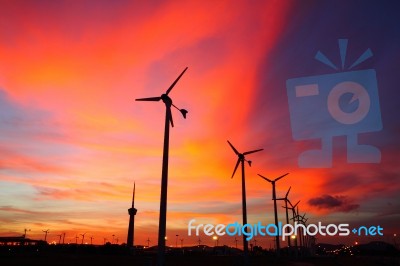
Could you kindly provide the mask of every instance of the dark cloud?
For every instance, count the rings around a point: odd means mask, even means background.
[[[313,198],[307,201],[309,205],[316,207],[319,209],[324,209],[338,211],[343,212],[347,212],[358,209],[360,205],[351,203],[346,196],[340,196],[322,195],[324,196]]]

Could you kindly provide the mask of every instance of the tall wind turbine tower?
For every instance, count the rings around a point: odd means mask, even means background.
[[[133,193],[132,200],[132,204],[131,208],[128,209],[129,217],[130,215],[129,222],[128,232],[127,241],[127,246],[129,247],[133,247],[134,241],[134,221],[137,210],[134,206],[135,194],[135,181],[134,183]]]
[[[165,93],[158,97],[154,97],[142,98],[136,99],[136,101],[158,101],[162,100],[164,102],[166,109],[164,136],[163,158],[162,169],[161,185],[160,204],[159,223],[158,240],[158,266],[164,266],[165,264],[166,228],[167,206],[168,179],[169,145],[169,140],[170,124],[173,128],[174,126],[171,109],[173,107],[180,111],[185,120],[187,115],[188,111],[184,109],[181,109],[174,105],[172,99],[168,96],[171,91],[188,68],[186,67],[183,71],[170,86]]]
[[[259,149],[245,152],[241,154],[228,140],[228,143],[232,149],[238,157],[237,163],[236,164],[232,175],[231,178],[233,178],[240,163],[241,164],[242,180],[242,207],[243,225],[247,224],[247,217],[246,196],[245,175],[245,161],[251,166],[252,161],[246,159],[245,156],[252,153],[258,152],[263,150],[264,149]],[[243,235],[243,249],[245,257],[245,260],[247,260],[248,250],[248,242],[244,233]],[[247,227],[245,230],[247,234]],[[244,263],[247,264],[247,261]]]

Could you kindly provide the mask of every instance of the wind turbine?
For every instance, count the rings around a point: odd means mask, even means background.
[[[247,216],[246,199],[246,195],[245,176],[245,166],[244,161],[248,162],[249,166],[251,166],[252,161],[248,160],[246,160],[245,156],[256,152],[262,151],[264,149],[261,149],[253,150],[242,153],[238,152],[237,149],[228,141],[228,143],[232,149],[238,157],[237,163],[236,164],[232,175],[231,178],[233,178],[239,165],[240,164],[241,164],[242,176],[242,209],[243,221],[243,225],[247,224]],[[248,243],[246,239],[246,235],[244,233],[243,236],[243,248],[245,256],[247,256],[248,250]],[[247,233],[247,226],[245,229]]]
[[[300,200],[294,205],[293,205],[289,199],[287,201],[290,205],[292,207],[282,206],[282,207],[287,209],[285,210],[291,209],[292,211],[292,218],[289,220],[293,220],[293,223],[294,225],[296,214],[297,216],[296,211],[296,206],[299,204]],[[295,238],[294,243],[295,241],[296,251],[297,253],[297,238]]]
[[[286,209],[286,223],[289,224],[288,205],[287,207],[288,200],[288,196],[291,189],[291,188],[290,186],[284,198],[279,198],[275,200],[284,200],[285,204],[284,208]],[[291,241],[289,236],[288,241],[288,246],[290,249],[291,245]]]
[[[287,201],[290,205],[292,207],[281,206],[284,208],[291,209],[292,211],[292,217],[293,218],[289,219],[294,221],[295,217],[297,216],[296,212],[296,208],[300,201],[300,199],[294,206],[289,199]]]
[[[307,225],[305,224],[308,219],[309,218],[305,219],[305,217],[306,213],[305,213],[301,216],[297,205],[297,214],[295,218],[296,218],[298,223],[305,225],[303,226]],[[304,246],[306,244],[305,242],[305,238],[303,230],[300,228],[299,228],[301,233],[300,236],[300,246]]]
[[[309,243],[308,239],[309,241],[308,235],[304,235],[304,234],[302,235],[303,239],[303,245],[306,247],[308,247],[308,241]],[[307,224],[306,224],[308,220],[308,218],[305,218],[306,213],[303,213],[305,214],[301,217],[301,221],[300,221],[306,228],[307,226]]]
[[[274,179],[275,180],[271,180],[259,174],[258,175],[265,180],[271,183],[272,185],[272,195],[274,203],[274,208],[275,224],[278,231],[278,218],[276,200],[276,190],[275,185],[277,181],[289,174],[290,173],[287,173],[283,175]],[[276,250],[278,255],[279,255],[280,247],[279,237],[280,237],[278,233],[276,236]]]
[[[47,239],[47,235],[49,231],[49,229],[45,230],[43,230],[41,231],[45,233],[45,237],[44,240],[46,243]]]
[[[169,132],[170,128],[169,125],[174,126],[171,109],[171,105],[172,106],[181,112],[182,116],[186,119],[188,111],[184,109],[180,109],[173,104],[172,99],[168,96],[171,91],[182,76],[188,68],[187,66],[183,71],[177,78],[170,86],[164,94],[159,97],[155,97],[143,98],[136,99],[136,101],[158,101],[162,100],[164,102],[166,109],[165,125],[164,140],[163,155],[162,174],[161,186],[160,207],[159,221],[158,244],[158,265],[165,265],[165,247],[166,225],[167,199],[168,173],[168,165],[169,143]]]
[[[294,205],[292,205],[290,201],[289,202],[291,206],[292,207],[288,209],[292,209],[293,217],[290,219],[293,220],[293,223],[297,222],[301,223],[300,217],[304,218],[305,214],[302,216],[304,217],[300,216],[300,214],[298,204],[301,201],[299,201]],[[302,236],[303,234],[302,229],[303,228],[299,227],[299,231],[301,232],[296,235],[300,235],[299,241],[300,241],[299,245],[302,246]],[[297,246],[297,239],[296,241],[296,248]]]
[[[298,204],[296,210],[297,214],[297,218],[296,216],[298,222],[300,222],[300,216],[299,207]],[[301,232],[299,240],[300,240],[300,243],[299,244],[301,248],[303,245],[302,241],[302,237],[303,233],[301,228],[300,227],[300,232]]]
[[[84,234],[80,234],[82,237],[82,239],[81,243],[82,245],[85,237],[86,232]]]

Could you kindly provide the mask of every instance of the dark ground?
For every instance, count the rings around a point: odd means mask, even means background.
[[[155,254],[131,254],[124,249],[82,249],[38,247],[21,248],[2,246],[0,249],[0,266],[10,266],[39,265],[48,266],[52,265],[69,266],[85,266],[90,265],[103,266],[132,266],[136,265],[141,266],[151,266],[156,265],[157,259]],[[297,259],[282,257],[278,259],[271,255],[254,255],[249,257],[249,265],[262,265],[303,266],[321,265],[322,266],[379,266],[400,266],[400,256],[317,256]],[[189,254],[181,255],[183,254],[175,255],[170,254],[166,256],[166,266],[198,266],[203,265],[210,266],[214,265],[223,266],[236,266],[244,265],[242,255]]]
[[[123,266],[127,265],[151,266],[156,265],[156,256],[132,256],[110,255],[97,255],[83,254],[79,255],[69,254],[49,254],[36,256],[27,254],[15,256],[0,256],[0,266],[42,265],[58,265],[62,266],[71,265],[77,266],[82,265],[93,265],[104,266],[114,265]],[[250,257],[250,265],[271,265],[294,266],[306,266],[317,265],[336,266],[340,265],[359,266],[371,266],[375,265],[386,266],[396,266],[400,265],[399,258],[367,257],[319,257],[298,259],[298,260],[268,258],[259,256],[261,257]],[[243,258],[238,256],[184,256],[178,257],[166,256],[166,265],[191,265],[196,266],[205,265],[209,266],[214,265],[226,266],[235,265],[243,265]]]

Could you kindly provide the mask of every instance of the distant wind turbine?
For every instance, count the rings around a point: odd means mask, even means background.
[[[82,238],[81,244],[83,244],[86,233],[86,231],[84,234],[79,234],[83,237]]]
[[[47,235],[49,231],[49,229],[45,230],[43,230],[41,231],[45,233],[45,237],[44,240],[46,243],[47,239]]]
[[[275,200],[284,200],[285,204],[284,208],[286,209],[286,223],[289,224],[288,206],[287,203],[288,205],[288,196],[291,189],[291,188],[290,186],[284,198],[278,198]],[[288,246],[290,249],[291,245],[291,240],[289,236],[288,238]]]
[[[242,153],[238,152],[238,151],[228,140],[228,143],[232,149],[238,157],[237,163],[236,164],[232,175],[231,178],[233,178],[240,163],[241,164],[242,180],[242,209],[243,221],[243,225],[247,224],[247,216],[246,197],[245,174],[245,165],[244,163],[245,161],[251,166],[252,161],[248,160],[246,160],[245,156],[256,152],[262,151],[264,149],[261,149],[253,150]],[[246,235],[243,234],[243,249],[245,256],[247,256],[248,250],[248,243],[246,239]],[[246,230],[247,232],[247,228],[246,226]]]
[[[269,182],[272,184],[272,198],[274,202],[274,209],[275,223],[277,230],[278,228],[278,219],[277,208],[276,199],[277,201],[276,194],[276,190],[275,186],[276,182],[283,178],[284,177],[290,173],[287,173],[283,175],[274,179],[275,180],[271,180],[259,174],[260,177]],[[276,236],[276,250],[278,255],[279,255],[280,249],[280,244],[279,239],[280,237],[278,233]]]
[[[295,222],[295,218],[297,214],[296,213],[296,206],[299,204],[300,200],[299,200],[294,206],[288,198],[287,201],[291,207],[286,206],[282,206],[284,209],[285,207],[287,211],[288,209],[292,210],[292,218],[289,220],[293,220],[293,224]],[[296,237],[294,243],[295,241],[296,251],[297,249],[297,239]]]
[[[308,219],[309,218],[305,219],[306,212],[302,215],[301,216],[298,207],[297,205],[297,207],[297,213],[293,220],[296,221],[301,224],[305,225],[305,223]],[[299,228],[300,232],[299,236],[300,242],[300,246],[303,246],[305,244],[305,240],[304,233],[302,229],[303,228]]]
[[[173,104],[172,99],[168,96],[171,91],[188,68],[186,67],[183,71],[177,78],[170,86],[166,91],[166,92],[159,97],[155,97],[143,98],[136,99],[136,101],[158,101],[162,100],[164,102],[166,109],[164,140],[163,154],[162,175],[161,188],[160,205],[159,224],[158,241],[158,265],[161,266],[165,264],[165,247],[166,225],[167,199],[168,177],[168,165],[169,143],[169,132],[170,128],[169,125],[174,126],[171,109],[172,106],[180,111],[183,117],[186,118],[188,111],[184,109],[180,109]]]

